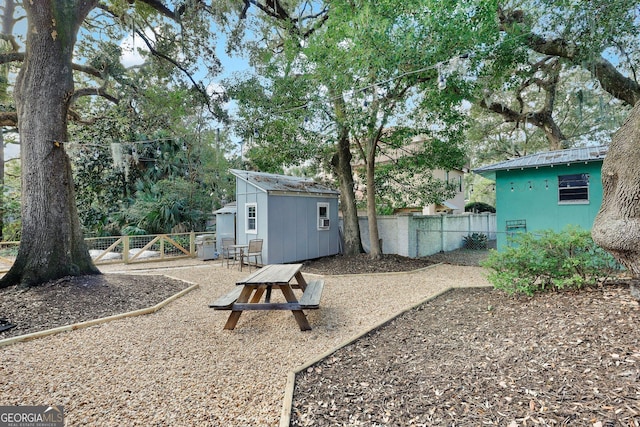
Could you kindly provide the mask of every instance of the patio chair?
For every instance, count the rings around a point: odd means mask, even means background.
[[[256,267],[261,266],[262,264],[262,251],[263,239],[253,239],[249,240],[246,257],[247,259],[247,264],[249,265],[249,269],[251,269],[251,257],[254,257]],[[258,264],[258,256],[260,259],[260,264]]]
[[[227,267],[229,267],[229,260],[232,256],[235,262],[235,253],[234,249],[229,246],[235,245],[235,238],[224,238],[224,236],[221,240],[222,247],[221,250],[221,261],[223,265],[226,258],[227,262]]]

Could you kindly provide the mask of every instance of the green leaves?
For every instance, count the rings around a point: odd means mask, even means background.
[[[449,184],[430,178],[430,168],[459,169],[464,162],[463,144],[466,118],[460,107],[465,96],[473,90],[470,75],[474,51],[494,42],[498,36],[495,18],[497,7],[496,1],[438,1],[410,0],[406,2],[361,0],[355,1],[337,0],[328,3],[329,15],[305,39],[300,38],[301,31],[267,32],[273,21],[264,21],[265,34],[271,37],[260,50],[254,44],[252,58],[260,58],[259,67],[260,77],[236,84],[233,96],[239,96],[241,120],[236,125],[251,148],[247,153],[254,165],[265,170],[276,170],[284,165],[326,161],[332,157],[327,154],[342,135],[348,134],[355,163],[375,167],[372,160],[379,152],[409,146],[416,135],[427,136],[431,142],[422,152],[394,164],[376,168],[375,186],[367,189],[390,203],[397,191],[384,181],[410,184],[407,192],[421,195],[420,199],[441,201],[453,194]],[[439,86],[439,77],[446,78],[445,84]],[[406,175],[417,179],[406,180]]]
[[[497,10],[496,37],[477,51],[474,59],[477,82],[471,100],[484,109],[486,114],[473,113],[477,127],[470,139],[477,142],[481,156],[480,164],[535,152],[593,144],[607,144],[629,110],[622,103],[634,104],[638,98],[638,88],[634,70],[640,57],[638,38],[640,27],[637,17],[640,4],[638,0],[591,1],[557,0],[522,0],[504,3]]]
[[[170,232],[173,227],[181,224],[195,230],[202,230],[208,213],[234,198],[235,182],[227,171],[231,167],[238,167],[236,160],[230,153],[235,146],[230,143],[226,134],[205,127],[189,102],[190,98],[182,89],[166,93],[164,97],[146,96],[139,115],[131,115],[129,109],[110,109],[108,119],[101,121],[90,127],[74,128],[76,143],[69,145],[71,157],[74,163],[74,177],[79,215],[87,233],[91,235],[117,234],[135,229],[147,232]],[[112,142],[118,144],[121,159],[118,167],[114,165]],[[175,105],[177,110],[161,108]]]
[[[124,222],[138,230],[143,230],[146,234],[169,233],[176,226],[182,224],[186,225],[188,229],[203,229],[201,225],[204,221],[206,213],[190,200],[189,195],[194,190],[187,180],[174,178],[170,181],[164,180],[145,186],[139,191],[133,204],[124,211]]]
[[[517,233],[509,239],[510,246],[499,252],[493,250],[481,266],[491,270],[488,278],[495,288],[510,293],[523,293],[530,296],[537,292],[571,288],[579,288],[592,285],[611,276],[620,268],[611,255],[595,245],[588,231],[572,226],[568,226],[558,233],[548,229],[539,233]]]

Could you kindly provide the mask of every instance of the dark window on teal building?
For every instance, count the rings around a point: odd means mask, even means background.
[[[559,203],[584,203],[589,201],[589,174],[573,174],[569,175],[564,175],[558,176],[558,197]]]

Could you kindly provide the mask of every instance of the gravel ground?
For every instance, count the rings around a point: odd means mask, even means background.
[[[483,287],[475,289],[453,289],[414,308],[354,342],[343,347],[296,376],[291,426],[584,426],[593,427],[640,426],[640,308],[624,281],[579,291],[553,293],[532,297],[511,297],[486,287],[484,273],[477,265],[487,252],[461,250],[416,260],[389,255],[374,263],[366,257],[330,257],[305,263],[303,270],[308,279],[321,272],[326,282],[320,310],[307,311],[312,331],[300,332],[290,312],[244,312],[234,332],[221,330],[229,312],[209,310],[208,303],[232,288],[234,282],[248,273],[222,267],[219,263],[194,260],[131,266],[113,265],[100,267],[107,275],[61,280],[35,290],[0,290],[0,319],[7,313],[21,324],[1,337],[154,305],[173,293],[196,282],[201,286],[153,314],[123,319],[0,348],[0,405],[64,405],[67,425],[214,426],[277,426],[282,406],[287,373],[367,331],[380,322],[450,287]],[[384,272],[429,267],[412,273],[388,273]]]
[[[0,348],[0,405],[64,405],[67,425],[134,426],[166,425],[179,426],[278,426],[287,373],[406,308],[450,287],[487,286],[482,269],[470,266],[440,265],[415,273],[325,276],[325,288],[320,309],[308,311],[308,318],[313,330],[304,333],[299,330],[290,312],[249,312],[243,314],[235,330],[226,332],[222,329],[229,312],[208,309],[209,303],[232,288],[235,281],[248,273],[222,267],[219,263],[194,261],[189,267],[164,265],[162,270],[137,271],[136,274],[164,274],[174,279],[197,283],[200,287],[153,314],[116,320],[99,325]],[[122,266],[107,266],[104,271],[116,272]]]

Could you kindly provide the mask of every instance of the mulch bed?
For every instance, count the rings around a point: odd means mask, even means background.
[[[640,308],[623,283],[579,291],[552,293],[531,297],[512,297],[490,289],[458,289],[450,291],[404,314],[383,327],[345,347],[297,376],[293,402],[292,426],[487,426],[587,426],[600,427],[640,425]]]
[[[14,286],[0,290],[0,340],[21,335],[132,311],[153,306],[189,286],[184,282],[167,278],[161,275],[104,274],[73,277],[68,277],[29,288]],[[366,253],[352,257],[336,256],[317,259],[305,263],[304,272],[327,274],[347,274],[369,272],[409,271],[431,265],[437,262],[428,258],[415,259],[393,255],[384,255],[381,260],[371,261]]]
[[[14,286],[0,290],[0,324],[11,325],[9,329],[0,332],[0,339],[7,338],[114,315],[154,306],[189,286],[187,283],[158,275],[139,275],[109,274],[68,277],[39,286],[26,288],[19,286]]]
[[[454,251],[437,253],[427,257],[411,258],[393,254],[384,254],[379,260],[371,260],[368,254],[362,254],[350,256],[337,255],[325,257],[304,262],[303,267],[304,272],[323,274],[370,274],[390,272],[403,272],[417,270],[431,266],[438,263],[446,263],[457,265],[478,266],[480,262],[486,258],[489,252],[485,250],[463,249]]]

